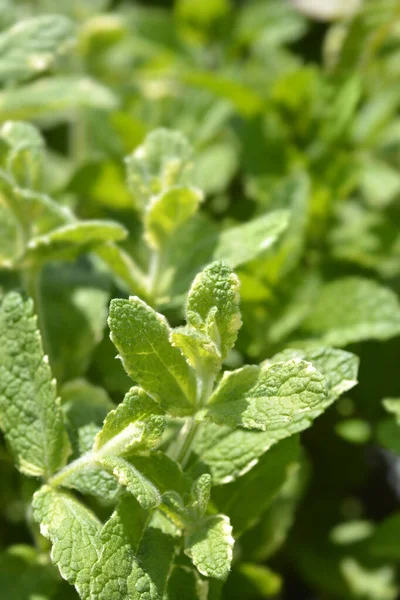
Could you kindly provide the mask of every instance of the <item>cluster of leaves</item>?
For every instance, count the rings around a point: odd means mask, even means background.
[[[397,0],[331,1],[322,7],[308,0],[177,0],[166,10],[147,2],[2,0],[0,22],[0,422],[3,437],[0,448],[4,494],[0,504],[0,583],[5,596],[18,600],[55,599],[212,600],[292,597],[291,585],[335,600],[394,600],[398,595],[400,515],[392,514],[399,496],[399,384],[395,360],[400,332],[400,236],[399,232],[400,160],[398,69],[400,7]],[[333,20],[329,27],[318,25],[307,17]],[[335,403],[300,440],[299,434]]]

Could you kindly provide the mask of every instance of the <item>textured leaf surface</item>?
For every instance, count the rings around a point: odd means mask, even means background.
[[[190,492],[191,479],[184,473],[179,463],[178,463],[161,451],[154,451],[146,455],[136,455],[129,458],[129,462],[148,479],[154,483],[161,493],[173,490],[183,496]]]
[[[171,566],[175,551],[175,543],[173,538],[154,527],[148,527],[143,536],[137,556],[137,561],[133,565],[132,572],[128,580],[128,597],[134,600],[162,600],[164,592],[170,572]]]
[[[70,583],[74,584],[81,598],[89,598],[91,570],[97,560],[101,550],[99,534],[101,530],[101,525],[95,515],[67,493],[57,491],[47,486],[43,486],[34,496],[32,505],[34,518],[39,524],[42,535],[52,542],[51,558],[58,567],[62,576]]]
[[[191,187],[173,187],[152,198],[147,208],[145,218],[146,238],[150,245],[154,248],[158,249],[164,246],[169,237],[187,220],[196,212],[203,198],[203,194],[199,189]]]
[[[252,260],[275,243],[288,226],[288,213],[285,211],[275,211],[241,225],[227,229],[220,234],[215,248],[213,254],[213,259],[226,262],[230,267],[235,268]]]
[[[62,50],[68,42],[72,41],[74,33],[73,22],[61,15],[46,15],[21,21],[0,35],[0,82],[17,81],[39,73],[49,68],[58,52]]]
[[[311,312],[303,325],[304,332],[318,338],[322,343],[335,346],[344,346],[348,344],[370,339],[384,340],[400,334],[400,304],[394,292],[370,280],[354,277],[350,277],[333,281],[325,285]]]
[[[226,265],[220,262],[214,262],[197,275],[190,289],[186,309],[187,319],[191,326],[208,335],[220,351],[222,358],[225,358],[228,352],[233,346],[236,340],[238,331],[242,323],[239,306],[239,280],[235,273]]]
[[[172,344],[180,349],[190,364],[193,368],[200,371],[203,369],[207,372],[218,372],[221,367],[222,358],[218,346],[207,334],[192,327],[188,326],[186,327],[180,327],[173,329],[170,337]]]
[[[93,451],[106,451],[114,455],[126,455],[133,451],[151,449],[159,440],[165,428],[165,419],[160,416],[162,412],[158,404],[152,400],[141,388],[134,387],[126,394],[122,403],[108,414],[101,430],[96,436]]]
[[[306,428],[326,407],[327,395],[326,379],[310,363],[297,359],[286,362],[280,362],[261,368],[255,383],[248,367],[230,374],[226,374],[220,386],[210,399],[207,416],[219,424],[229,424],[233,426],[240,426],[251,429],[259,429],[276,433],[280,429],[287,429],[287,434],[277,434],[281,438]],[[245,381],[250,379],[250,385],[244,391],[245,383],[241,381],[240,374]],[[238,383],[228,381],[233,377]]]
[[[110,456],[98,460],[100,465],[111,472],[119,483],[125,487],[137,500],[142,507],[148,509],[153,508],[161,503],[161,496],[158,490],[152,482],[148,479],[130,463],[123,458]]]
[[[128,585],[127,581],[132,571],[132,565],[136,560],[135,555],[138,549],[148,519],[148,515],[131,496],[127,496],[122,499],[114,512],[103,527],[100,533],[100,543],[102,548],[98,560],[93,566],[90,577],[90,597],[94,599],[105,600],[128,598]]]
[[[201,516],[205,514],[210,497],[211,491],[212,480],[210,474],[203,474],[198,478],[193,487],[192,495],[194,496],[198,511],[199,515]]]
[[[326,377],[329,391],[329,397],[331,401],[336,400],[340,395],[354,387],[357,383],[359,360],[357,356],[349,352],[343,350],[327,347],[319,346],[308,349],[287,349],[274,356],[270,361],[266,360],[264,364],[271,362],[278,362],[293,359],[298,359],[307,361],[313,364],[316,369]]]
[[[199,522],[193,530],[187,534],[185,541],[185,552],[191,559],[194,564],[202,575],[218,579],[225,580],[229,572],[233,554],[233,550],[234,540],[232,536],[232,528],[228,517],[224,515],[215,515],[206,518]]]
[[[263,455],[252,469],[238,480],[223,486],[216,486],[213,491],[213,500],[218,510],[229,515],[235,538],[257,523],[262,514],[282,488],[287,478],[290,468],[296,465],[299,453],[299,440],[295,435],[276,445]]]
[[[32,300],[24,301],[18,293],[11,292],[2,299],[0,310],[0,337],[2,341],[2,348],[0,352],[0,425],[13,452],[18,467],[23,473],[36,476],[41,475],[47,476],[53,473],[64,464],[70,450],[68,439],[64,425],[60,402],[56,395],[56,384],[52,377],[47,357],[44,356],[40,336],[33,311]]]
[[[249,470],[256,462],[259,457],[278,441],[294,433],[298,433],[309,426],[309,419],[300,419],[287,426],[262,432],[240,430],[232,430],[229,426],[210,423],[204,423],[198,434],[194,443],[194,450],[198,457],[192,468],[196,469],[202,463],[206,464],[211,471],[214,483],[226,483],[235,479]],[[309,350],[286,350],[276,355],[269,361],[306,360],[313,363],[324,377],[327,385],[325,399],[315,411],[315,417],[322,413],[340,394],[352,388],[357,381],[358,357],[346,351],[321,347],[316,347]],[[220,385],[224,384],[223,378]]]
[[[157,313],[137,297],[132,297],[128,300],[116,299],[111,301],[109,323],[112,340],[119,352],[126,372],[143,387],[146,392],[159,403],[168,412],[174,415],[181,415],[190,414],[193,410],[195,394],[195,380],[194,373],[178,349],[172,346],[169,340],[170,329],[166,320],[163,316]]]

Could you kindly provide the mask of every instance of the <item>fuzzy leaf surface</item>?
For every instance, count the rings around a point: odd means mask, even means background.
[[[239,306],[239,292],[240,282],[235,273],[225,264],[221,262],[214,262],[198,274],[194,280],[189,292],[186,309],[187,321],[194,328],[206,334],[215,343],[221,354],[222,358],[225,358],[229,350],[233,347],[237,337],[237,333],[242,323]]]
[[[232,528],[229,519],[226,515],[213,515],[199,521],[197,525],[187,535],[185,539],[185,552],[191,559],[194,564],[202,575],[222,580],[227,578],[232,560],[234,540],[232,536]]]
[[[130,300],[116,299],[112,300],[110,307],[109,325],[111,332],[111,338],[118,350],[124,367],[127,373],[142,386],[144,390],[168,412],[174,415],[184,415],[189,414],[194,410],[195,388],[195,378],[194,373],[179,350],[171,345],[169,339],[171,331],[165,317],[156,312],[137,297],[130,297]]]
[[[75,586],[82,599],[89,598],[91,571],[101,552],[101,544],[99,536],[101,529],[101,524],[93,513],[69,494],[55,490],[48,486],[43,486],[34,496],[32,505],[34,519],[39,523],[42,535],[52,542],[51,558],[58,567],[63,578]]]
[[[132,564],[136,562],[135,555],[138,549],[148,519],[148,515],[131,496],[125,496],[121,500],[114,512],[103,527],[99,535],[101,547],[101,551],[97,562],[93,565],[90,578],[90,597],[100,600],[110,600],[114,598],[128,598],[128,578],[132,571]]]
[[[93,448],[95,452],[108,450],[114,455],[126,455],[133,451],[151,449],[157,442],[161,436],[165,427],[165,422],[159,405],[150,398],[141,388],[133,387],[125,396],[123,402],[119,404],[117,408],[108,413],[101,430],[96,436]]]
[[[65,464],[70,448],[59,400],[56,394],[56,384],[52,376],[48,361],[43,352],[42,344],[31,299],[26,301],[16,292],[11,292],[2,299],[0,307],[0,337],[2,341],[2,348],[0,352],[0,425],[15,457],[17,467],[25,474],[37,476],[49,476]]]
[[[220,424],[228,424],[234,427],[240,426],[250,429],[258,429],[272,432],[281,439],[286,436],[306,428],[324,410],[327,400],[327,387],[325,377],[314,368],[310,363],[298,359],[294,359],[287,362],[280,362],[261,368],[255,383],[250,373],[254,370],[249,367],[230,373],[226,373],[220,385],[210,399],[207,414],[208,418]],[[287,429],[287,434],[277,432],[283,429]],[[250,379],[250,385],[245,389],[245,385]]]
[[[110,456],[98,460],[98,464],[114,475],[119,484],[126,487],[127,491],[134,496],[143,508],[148,509],[158,506],[161,502],[161,496],[158,490],[152,482],[148,479],[129,462],[123,458],[116,456]]]

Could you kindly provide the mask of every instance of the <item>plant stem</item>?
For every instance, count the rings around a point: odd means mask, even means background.
[[[198,421],[197,423],[193,417],[184,424],[181,431],[182,437],[182,442],[179,448],[176,459],[181,465],[184,469],[186,465],[191,453],[192,448],[192,444],[194,440],[200,424]]]
[[[56,487],[62,485],[63,481],[70,476],[70,475],[80,471],[84,467],[91,463],[93,458],[93,452],[88,452],[77,459],[68,464],[49,479],[48,484]]]
[[[201,423],[196,421],[194,417],[190,417],[183,426],[180,433],[181,443],[179,444],[176,456],[176,459],[181,465],[184,469],[190,457],[192,446]],[[213,384],[215,379],[215,374],[206,372],[203,376],[199,375],[197,379],[197,407],[203,407],[206,403],[212,391]]]

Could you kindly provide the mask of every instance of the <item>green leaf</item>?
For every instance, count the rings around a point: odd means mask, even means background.
[[[143,387],[146,392],[168,412],[174,415],[185,415],[193,413],[196,390],[196,385],[194,373],[178,349],[173,347],[169,341],[170,329],[165,317],[157,313],[137,297],[130,297],[130,300],[116,299],[112,300],[110,307],[109,325],[111,332],[111,338],[118,350],[126,372]]]
[[[52,376],[47,357],[43,353],[41,340],[33,310],[32,300],[24,301],[18,293],[12,291],[2,299],[0,306],[0,337],[2,341],[2,349],[0,353],[0,424],[6,439],[15,457],[17,467],[25,474],[37,476],[49,476],[65,464],[70,448],[59,400],[56,395],[56,383]]]
[[[103,527],[100,534],[101,551],[97,562],[93,565],[90,577],[90,598],[95,598],[99,600],[108,600],[112,598],[128,598],[128,585],[127,581],[132,571],[132,564],[136,562],[136,554],[148,520],[148,515],[131,496],[124,496],[113,513]]]
[[[96,255],[107,265],[115,277],[118,283],[130,293],[136,293],[140,295],[146,295],[147,288],[144,274],[139,268],[128,253],[121,248],[111,242],[108,242],[97,247],[95,250]]]
[[[265,361],[264,365],[273,362],[278,362],[295,359],[303,360],[312,363],[319,372],[324,375],[327,381],[330,401],[332,402],[345,392],[353,388],[357,383],[357,379],[359,363],[359,358],[355,355],[349,352],[343,350],[321,346],[317,346],[307,349],[287,349],[277,354],[270,360]]]
[[[50,68],[57,55],[66,48],[69,43],[70,46],[74,36],[74,27],[72,22],[67,18],[61,15],[45,15],[21,21],[9,29],[0,34],[0,79],[1,83],[12,81],[20,81]]]
[[[2,125],[0,132],[0,139],[6,143],[7,147],[5,167],[18,185],[28,188],[35,188],[39,182],[42,170],[45,145],[43,137],[36,128],[28,123],[13,121],[8,121]]]
[[[269,432],[251,431],[240,429],[235,430],[228,426],[222,426],[209,422],[204,422],[198,432],[193,445],[193,451],[198,456],[191,469],[192,474],[204,470],[204,466],[210,471],[214,485],[226,484],[245,474],[256,462],[259,457],[278,441]]]
[[[190,558],[201,574],[207,577],[211,577],[222,580],[226,579],[230,569],[233,553],[234,540],[232,536],[232,528],[228,517],[224,515],[213,515],[213,516],[201,519],[185,536],[185,552]]]
[[[243,224],[226,229],[219,235],[213,254],[213,260],[223,261],[227,263],[230,267],[235,268],[252,260],[269,248],[278,240],[287,227],[289,214],[287,211],[280,210],[272,212]]]
[[[240,541],[242,552],[252,560],[264,563],[282,547],[295,520],[296,510],[308,482],[308,468],[304,456],[300,453],[298,462],[288,468],[285,482],[254,526],[249,530],[245,532]],[[269,456],[273,450],[266,453],[265,457]]]
[[[210,474],[202,474],[196,481],[193,486],[192,492],[198,512],[198,516],[203,516],[206,512],[208,503],[210,499],[212,480]]]
[[[357,277],[347,277],[325,284],[308,317],[303,323],[303,332],[316,338],[323,344],[341,346],[369,339],[385,340],[400,334],[400,305],[395,293],[373,281]]]
[[[228,424],[234,427],[241,426],[250,429],[259,429],[281,438],[306,428],[318,416],[322,413],[327,404],[327,389],[325,377],[308,362],[296,358],[287,362],[280,362],[262,367],[255,381],[254,370],[249,367],[225,374],[220,385],[210,399],[206,416],[219,424]],[[287,434],[282,433],[286,428]]]
[[[186,139],[180,132],[163,129],[157,129],[149,134],[146,138],[143,145],[137,148],[134,153],[126,158],[127,176],[128,185],[139,208],[144,209],[152,196],[157,196],[174,186],[182,185],[189,183],[188,176],[191,167],[192,151]]]
[[[11,268],[16,258],[20,251],[21,243],[21,234],[19,225],[13,214],[0,198],[0,268]]]
[[[165,245],[167,241],[182,224],[195,214],[199,206],[203,199],[203,194],[198,188],[182,187],[174,187],[162,192],[158,195],[152,196],[146,209],[145,218],[144,222],[146,231],[145,236],[149,245],[156,249],[160,249]]]
[[[162,494],[169,491],[173,490],[183,497],[190,494],[191,480],[182,470],[181,465],[161,451],[154,451],[146,455],[135,455],[129,458],[129,462],[148,479],[153,482]]]
[[[107,456],[96,459],[99,465],[113,474],[117,481],[126,488],[128,492],[132,494],[143,508],[148,509],[158,506],[161,502],[161,496],[158,490],[150,480],[149,480],[129,462],[123,458],[115,456]]]
[[[205,372],[216,373],[220,370],[222,361],[221,354],[216,344],[208,335],[189,326],[190,327],[179,327],[172,330],[170,338],[172,344],[180,349],[186,358],[191,367],[200,372],[203,368]]]
[[[82,379],[78,379],[67,383],[61,388],[62,407],[66,420],[67,427],[73,450],[73,457],[77,458],[82,454],[89,452],[92,448],[95,437],[108,413],[115,407],[104,390]],[[96,496],[104,500],[114,500],[120,488],[112,475],[93,463],[90,463],[78,470],[72,470],[63,480],[63,486],[75,489],[84,494]]]
[[[215,195],[224,192],[234,176],[238,168],[238,153],[237,148],[233,145],[231,140],[224,142],[209,143],[206,147],[196,154],[193,169],[193,183],[204,191],[206,195]],[[230,110],[226,106],[223,111]]]
[[[105,471],[103,467],[89,461],[88,464],[80,466],[79,470],[72,470],[67,474],[63,476],[62,485],[64,487],[76,490],[82,494],[92,496],[99,498],[102,502],[107,501],[115,501],[122,488],[114,476],[110,473]],[[90,438],[92,441],[93,437],[91,434]]]
[[[41,534],[52,542],[51,559],[58,567],[63,578],[75,586],[81,598],[89,598],[89,594],[91,578],[91,569],[98,559],[101,551],[101,544],[99,536],[101,529],[101,524],[95,515],[69,494],[55,490],[47,486],[43,486],[34,496],[32,504],[34,518],[40,525]]]
[[[62,401],[62,409],[65,417],[69,435],[76,455],[86,452],[89,448],[82,449],[79,445],[80,431],[84,428],[89,426],[100,427],[107,415],[115,406],[104,389],[94,385],[83,379],[77,379],[70,381],[61,388],[60,393]]]
[[[239,306],[239,280],[235,273],[226,265],[220,262],[214,262],[197,275],[190,289],[186,307],[187,322],[194,328],[205,334],[212,340],[219,350],[223,359],[226,358],[228,352],[234,345],[237,337],[237,333],[242,323]]]
[[[110,90],[98,82],[90,78],[73,75],[60,75],[34,81],[18,87],[5,90],[0,93],[0,113],[3,119],[54,121],[62,120],[80,108],[93,108],[106,110],[114,110],[118,105],[118,99]]]
[[[171,569],[172,562],[175,552],[175,542],[173,538],[154,527],[148,527],[143,536],[137,556],[137,562],[134,562],[131,575],[128,579],[128,598],[135,600],[162,600]]]
[[[97,435],[94,442],[93,451],[105,454],[120,455],[128,455],[134,452],[152,449],[159,441],[165,427],[165,419],[161,416],[162,412],[159,407],[141,388],[133,387],[126,395],[122,403],[108,414],[101,430]]]
[[[215,487],[213,491],[212,499],[218,511],[228,514],[233,528],[235,539],[257,523],[263,513],[281,490],[291,471],[298,468],[298,462],[300,446],[298,437],[294,436],[277,444],[262,456],[254,467],[239,479],[226,485]]]
[[[81,253],[89,252],[91,249],[104,242],[111,241],[122,241],[127,235],[127,230],[122,226],[115,222],[103,220],[93,220],[89,221],[84,221],[68,224],[53,230],[43,235],[32,238],[28,243],[25,254],[22,260],[26,265],[39,264],[50,260],[73,259]]]
[[[204,423],[199,431],[194,443],[194,451],[199,458],[192,467],[193,471],[203,463],[209,468],[215,484],[227,483],[246,473],[255,463],[255,461],[275,443],[293,433],[300,432],[309,425],[309,421],[300,419],[289,426],[263,432],[234,430],[227,426],[221,426],[211,423]],[[308,350],[287,350],[274,356],[272,361],[305,360],[314,364],[320,373],[325,376],[327,387],[327,395],[317,411],[320,415],[340,394],[352,388],[356,384],[358,365],[358,358],[349,352],[328,348],[315,347]],[[250,377],[257,367],[245,367],[241,376],[245,382],[245,373]],[[225,382],[223,378],[221,385]]]

